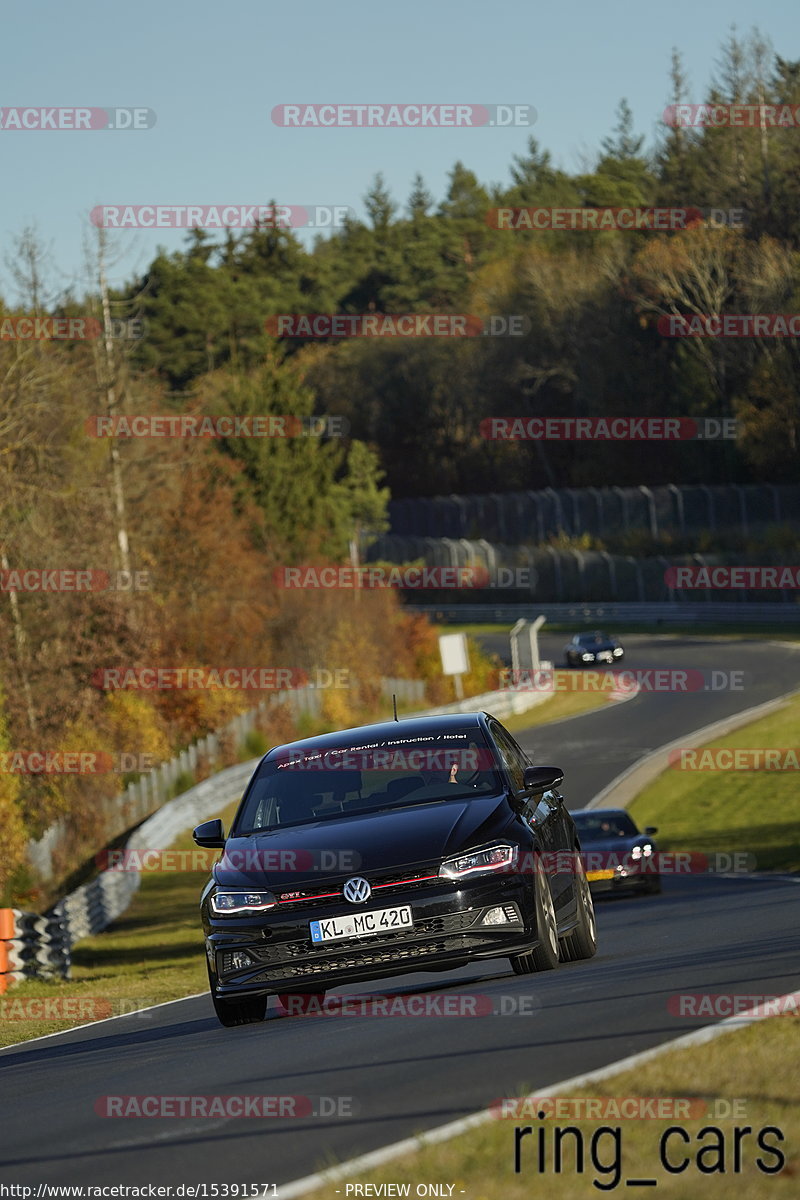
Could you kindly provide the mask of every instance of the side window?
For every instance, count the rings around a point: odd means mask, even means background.
[[[491,732],[511,779],[513,787],[517,790],[522,790],[524,779],[524,771],[526,763],[521,751],[512,738],[498,722],[493,721],[491,725]]]

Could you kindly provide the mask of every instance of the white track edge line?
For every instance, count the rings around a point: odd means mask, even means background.
[[[337,1166],[278,1186],[281,1200],[292,1200],[317,1188],[341,1181],[356,1173],[382,1165],[402,1155],[451,1139],[468,1130],[497,1119],[491,1109],[487,1109],[357,1157]],[[759,1014],[756,1008],[742,1014],[733,1016],[642,1052],[626,1057],[597,1070],[553,1084],[521,1099],[542,1098],[556,1096],[568,1088],[579,1088],[636,1067],[669,1051],[706,1043],[722,1035],[769,1018],[773,1014]],[[800,1004],[800,990],[781,996],[781,1002],[791,999]]]
[[[108,1022],[133,1016],[159,1008],[208,995],[208,990],[196,993],[136,1009],[68,1028],[7,1045],[0,1048],[0,1055],[8,1050],[29,1046],[40,1041],[63,1036],[83,1029],[92,1028]],[[20,1003],[24,1003],[24,999],[20,997]]]
[[[700,746],[704,745],[703,738],[725,737],[750,723],[754,723],[787,705],[798,693],[797,688],[789,692],[696,729],[680,737],[658,747],[638,759],[608,783],[585,807],[589,809],[603,807],[611,794],[642,768],[653,764],[658,757],[667,754],[671,750],[685,746],[687,741],[697,739]],[[632,799],[636,798],[647,784],[643,784]],[[731,724],[732,728],[726,732],[721,727]],[[664,770],[668,770],[668,763],[664,763]],[[629,800],[621,807],[627,807]]]

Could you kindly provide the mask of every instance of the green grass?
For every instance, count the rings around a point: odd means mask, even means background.
[[[652,1061],[590,1087],[566,1091],[559,1096],[598,1098],[655,1097],[689,1101],[692,1119],[574,1120],[548,1116],[539,1122],[535,1114],[494,1120],[436,1146],[422,1148],[374,1170],[347,1177],[347,1184],[409,1184],[411,1197],[420,1183],[440,1180],[454,1185],[453,1198],[464,1192],[469,1200],[527,1200],[536,1195],[551,1200],[584,1200],[608,1193],[592,1186],[595,1179],[608,1190],[614,1173],[595,1169],[591,1153],[591,1138],[601,1128],[619,1129],[620,1178],[611,1195],[646,1194],[677,1200],[697,1200],[697,1196],[723,1197],[727,1200],[788,1200],[797,1196],[800,1167],[800,1105],[796,1083],[796,1061],[799,1038],[797,1017],[776,1017],[722,1036],[705,1045],[667,1052]],[[726,1173],[702,1174],[697,1168],[697,1151],[713,1143],[715,1135],[698,1135],[709,1124],[723,1131]],[[585,1153],[583,1174],[575,1171],[575,1140],[565,1134],[561,1174],[553,1172],[553,1125],[581,1130]],[[777,1126],[786,1140],[781,1144],[773,1134],[768,1140],[782,1149],[787,1162],[779,1174],[763,1174],[756,1164],[758,1155],[768,1167],[777,1166],[777,1159],[760,1151],[755,1136],[765,1126]],[[672,1175],[659,1162],[659,1141],[669,1125],[682,1125],[690,1139],[685,1147],[675,1135],[666,1143],[673,1162],[690,1155],[686,1172]],[[611,1133],[598,1138],[595,1161],[609,1168],[616,1156]],[[336,1181],[308,1194],[308,1200],[331,1200],[337,1193],[344,1198],[346,1183]],[[752,1128],[753,1132],[742,1139],[741,1171],[733,1173],[734,1126]],[[533,1126],[534,1132],[521,1141],[521,1173],[513,1172],[515,1127]],[[545,1129],[547,1156],[544,1172],[539,1170],[537,1129]],[[656,1189],[626,1189],[625,1179],[656,1179]],[[709,1168],[715,1156],[707,1151],[700,1163]],[[742,1115],[717,1118],[719,1112]],[[536,1085],[524,1090],[536,1095]]]
[[[800,872],[800,772],[768,770],[750,772],[667,769],[635,798],[629,810],[640,827],[649,824],[659,826],[658,845],[666,851],[738,851],[755,855],[755,869],[762,871]],[[800,748],[800,693],[782,709],[708,745],[738,748]]]
[[[612,703],[602,692],[556,692],[553,698],[531,709],[527,712],[502,718],[502,724],[512,733],[524,732],[528,728],[537,727],[604,707]]]

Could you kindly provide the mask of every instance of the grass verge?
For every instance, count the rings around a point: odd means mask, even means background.
[[[616,703],[608,699],[608,695],[601,692],[565,692],[555,692],[553,699],[546,701],[524,713],[515,714],[502,718],[502,724],[511,732],[516,734],[530,728],[545,725]]]
[[[668,851],[745,852],[755,856],[755,869],[761,871],[800,872],[800,791],[797,770],[773,770],[749,771],[680,769],[669,767],[636,797],[628,808],[640,827],[651,824],[659,827],[659,847]],[[768,748],[794,748],[799,756],[798,733],[800,726],[800,692],[783,708],[709,744],[714,747],[747,749]]]
[[[588,1120],[556,1115],[538,1119],[536,1106],[524,1108],[521,1115],[494,1120],[436,1146],[425,1147],[378,1168],[308,1192],[308,1200],[335,1200],[335,1196],[405,1194],[401,1191],[376,1190],[375,1185],[408,1185],[413,1198],[420,1183],[453,1184],[452,1196],[466,1195],[471,1200],[529,1200],[533,1194],[561,1200],[582,1200],[611,1191],[625,1195],[627,1180],[655,1180],[656,1188],[634,1190],[678,1200],[695,1200],[698,1195],[770,1200],[796,1197],[800,1167],[800,1103],[796,1089],[797,1017],[776,1017],[721,1036],[706,1045],[666,1052],[654,1060],[587,1088],[563,1092],[563,1097],[599,1099],[637,1097],[684,1101],[675,1118],[601,1119]],[[671,1174],[660,1162],[659,1144],[669,1126],[684,1128],[686,1140],[674,1133],[665,1142],[665,1155],[673,1166],[687,1160],[685,1171]],[[514,1170],[516,1128],[532,1127],[534,1132],[520,1140],[520,1174]],[[554,1172],[555,1127],[562,1129],[561,1172]],[[761,1134],[765,1145],[775,1147],[784,1157],[783,1165],[774,1150],[760,1148],[757,1137],[769,1126],[781,1131],[783,1143],[774,1132]],[[739,1167],[735,1160],[736,1128],[751,1130],[740,1136]],[[577,1171],[577,1146],[583,1143],[583,1171]],[[346,1186],[374,1185],[357,1193]],[[758,1158],[767,1169],[781,1168],[768,1174],[758,1166]],[[547,1150],[541,1166],[540,1144]]]

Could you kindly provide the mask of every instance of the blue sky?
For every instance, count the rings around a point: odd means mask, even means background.
[[[397,202],[405,202],[414,173],[420,170],[438,202],[445,191],[447,172],[459,158],[486,183],[507,181],[512,155],[524,152],[531,131],[564,170],[580,170],[613,127],[619,98],[628,98],[638,130],[652,145],[669,95],[668,69],[673,44],[682,51],[691,83],[690,99],[700,101],[731,23],[744,34],[756,24],[783,58],[800,59],[800,7],[795,0],[684,0],[646,5],[634,0],[576,0],[561,4],[527,0],[461,0],[403,0],[403,4],[308,0],[294,5],[245,0],[228,7],[205,0],[141,0],[129,6],[89,0],[73,7],[49,0],[37,6],[4,6],[0,66],[3,106],[138,106],[156,110],[157,126],[146,131],[0,131],[3,189],[0,211],[0,295],[13,300],[14,293],[5,259],[18,232],[32,224],[53,257],[52,287],[80,284],[89,211],[97,204],[264,204],[275,198],[287,204],[344,204],[363,214],[363,196],[375,171],[382,170]],[[529,103],[539,112],[534,129],[284,129],[270,121],[273,105],[292,102]],[[184,231],[120,231],[111,237],[116,261],[110,275],[117,284],[145,267],[159,244],[176,251],[186,242]]]

